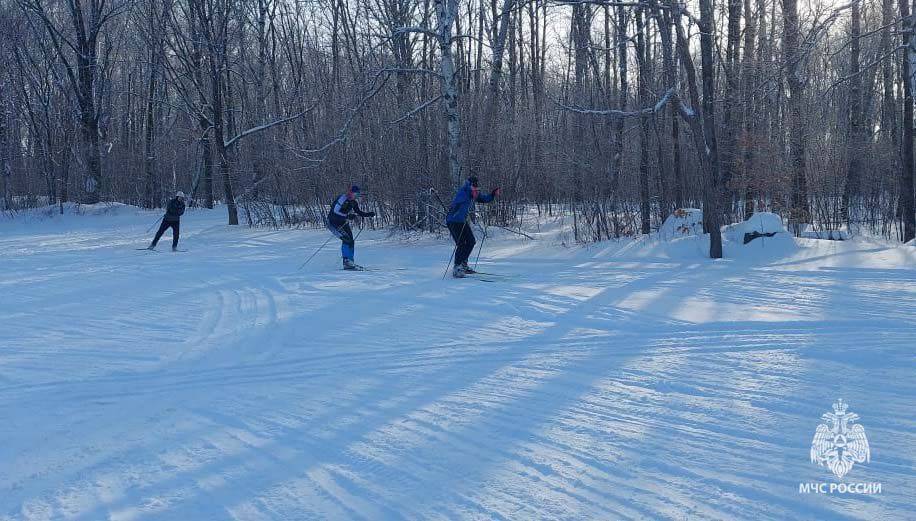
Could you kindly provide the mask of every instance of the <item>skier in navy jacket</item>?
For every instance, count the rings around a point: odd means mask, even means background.
[[[478,178],[472,175],[457,191],[450,206],[446,221],[447,226],[456,245],[454,257],[453,277],[460,278],[468,274],[476,273],[468,265],[468,259],[475,246],[476,242],[473,232],[467,221],[469,213],[473,210],[475,203],[489,203],[501,193],[499,188],[492,190],[490,194],[480,194],[478,186]]]
[[[160,226],[153,240],[147,249],[154,250],[163,234],[168,228],[172,228],[172,252],[177,251],[177,247],[179,239],[180,219],[184,212],[186,207],[185,202],[186,196],[182,191],[178,191],[173,199],[171,199],[167,205],[167,209],[166,213],[162,219]]]
[[[342,243],[341,249],[343,261],[343,270],[358,270],[363,268],[354,263],[355,247],[354,237],[348,221],[355,219],[357,215],[363,217],[375,217],[375,212],[363,212],[359,207],[357,199],[360,193],[360,188],[356,185],[352,185],[348,192],[337,197],[332,203],[327,219],[327,227],[335,236],[341,239]]]

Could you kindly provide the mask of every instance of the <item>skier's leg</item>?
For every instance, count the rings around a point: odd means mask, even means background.
[[[338,224],[329,220],[326,224],[326,226],[331,233],[342,241],[341,248],[341,252],[342,258],[347,259],[345,239],[341,229],[345,226],[349,226],[345,223]]]
[[[476,239],[472,230],[469,226],[468,228],[467,235],[467,251],[463,259],[463,265],[467,267],[468,260],[474,249],[476,245]]]
[[[473,232],[469,226],[464,226],[460,239],[460,241],[456,255],[456,265],[460,265],[462,266],[467,263],[469,257],[476,243]]]
[[[462,238],[461,237],[465,224],[463,223],[448,222],[447,226],[455,244],[454,261],[454,266],[459,266],[459,252],[461,245]]]
[[[347,222],[340,230],[341,234],[340,236],[342,241],[342,254],[343,258],[353,261],[355,253],[355,243],[351,228]]]
[[[150,246],[153,249],[158,243],[165,230],[168,229],[170,223],[166,222],[163,220],[160,224],[160,226]]]
[[[171,223],[172,231],[172,248],[173,250],[177,249],[177,244],[178,246],[180,232],[179,231],[179,222],[175,222]]]

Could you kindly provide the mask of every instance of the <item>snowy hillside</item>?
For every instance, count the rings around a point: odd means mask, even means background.
[[[115,210],[0,221],[0,520],[79,519],[257,520],[340,519],[912,519],[916,501],[916,248],[862,240],[837,242],[776,237],[726,245],[726,260],[706,260],[703,238],[646,239],[568,248],[548,231],[532,242],[510,233],[487,239],[479,269],[502,275],[492,282],[443,278],[452,246],[445,240],[398,241],[381,232],[362,232],[357,241],[356,262],[382,271],[342,272],[336,238],[302,271],[296,269],[328,236],[323,230],[259,230],[225,226],[222,211],[190,210],[182,221],[182,252],[168,252],[168,234],[157,252],[140,251],[158,214],[121,206]],[[866,431],[872,454],[841,480],[809,460],[815,428],[841,397]],[[799,483],[881,482],[881,494],[804,494]]]

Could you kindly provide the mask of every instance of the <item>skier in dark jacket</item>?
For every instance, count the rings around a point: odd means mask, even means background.
[[[476,203],[489,203],[501,193],[499,188],[492,190],[490,194],[480,194],[478,186],[478,178],[472,175],[457,191],[450,206],[446,221],[447,226],[456,245],[455,249],[454,260],[453,277],[460,278],[476,272],[468,266],[468,259],[474,249],[476,242],[473,232],[467,221],[469,215]]]
[[[155,236],[148,249],[153,251],[166,229],[172,228],[172,252],[177,251],[177,246],[179,239],[180,218],[185,211],[185,195],[182,191],[178,191],[175,196],[168,202],[166,212],[162,220],[159,228]]]
[[[376,212],[363,212],[359,207],[357,199],[360,193],[360,188],[353,184],[348,192],[339,196],[332,202],[327,219],[327,227],[335,236],[341,239],[342,243],[341,247],[343,266],[344,270],[358,270],[364,268],[354,263],[355,247],[354,236],[348,221],[354,219],[358,216],[365,217],[374,217]]]

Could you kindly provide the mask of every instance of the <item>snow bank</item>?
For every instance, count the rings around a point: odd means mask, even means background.
[[[52,218],[61,214],[66,215],[109,215],[116,214],[126,208],[131,208],[135,210],[140,208],[117,202],[102,202],[94,204],[82,204],[74,202],[66,202],[61,205],[57,204],[46,205],[33,208],[28,208],[16,211],[11,214],[16,218]],[[10,214],[6,214],[8,219]]]
[[[699,236],[703,234],[702,222],[703,218],[702,210],[690,208],[678,209],[668,216],[659,230],[659,236],[665,240],[671,240],[676,238],[692,236]]]
[[[809,228],[800,233],[800,237],[809,239],[826,240],[835,240],[844,241],[849,239],[848,231],[844,229],[838,230],[816,230],[809,227]]]
[[[113,202],[103,202],[95,204],[70,203],[62,204],[63,212],[58,204],[12,212],[0,212],[0,228],[5,232],[24,233],[78,231],[83,228],[137,227],[144,231],[165,213],[163,209],[144,209],[136,206]],[[190,209],[196,212],[211,212],[210,210]],[[190,211],[184,215],[190,215]]]
[[[66,219],[71,216],[87,216],[92,217],[134,215],[141,213],[149,213],[151,210],[145,210],[138,207],[117,202],[102,202],[94,204],[84,204],[68,202],[61,205],[55,204],[0,214],[0,222],[32,223]]]

